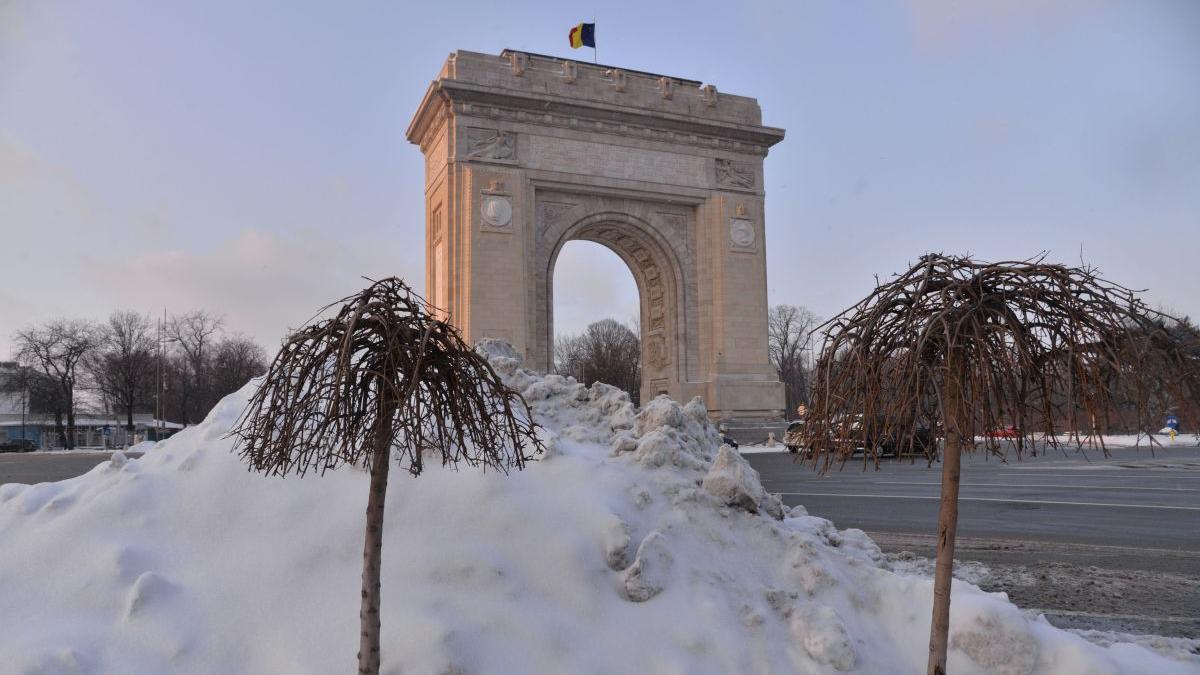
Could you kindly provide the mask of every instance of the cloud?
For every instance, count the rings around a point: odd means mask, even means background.
[[[202,309],[223,315],[229,331],[248,334],[271,350],[288,330],[306,322],[323,306],[366,285],[362,276],[377,278],[392,275],[404,276],[420,288],[422,277],[420,263],[403,254],[395,242],[330,236],[310,232],[293,236],[246,229],[204,251],[154,250],[127,257],[113,256],[106,250],[80,256],[66,277],[55,279],[54,286],[27,289],[28,304],[23,323],[42,321],[60,313],[99,319],[116,309],[127,308],[158,314],[165,308],[170,314]]]
[[[614,253],[600,244],[584,241],[571,241],[564,246],[555,264],[553,293],[554,297],[554,330],[556,334],[576,334],[582,332],[590,323],[606,318],[612,318],[624,323],[631,323],[640,314],[640,301],[636,284],[628,266]]]
[[[916,47],[927,50],[956,49],[968,44],[970,40],[981,32],[1004,32],[1034,28],[1041,30],[1053,30],[1075,19],[1080,15],[1103,10],[1111,0],[1062,0],[1052,3],[1034,0],[902,0],[901,4],[907,13]]]

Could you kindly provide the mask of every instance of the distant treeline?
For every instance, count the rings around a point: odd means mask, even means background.
[[[215,403],[267,369],[267,355],[262,347],[244,335],[226,333],[222,317],[202,310],[157,320],[135,311],[115,311],[105,323],[76,318],[56,319],[24,328],[13,335],[16,361],[0,371],[0,388],[11,400],[19,396],[22,409],[31,414],[52,415],[64,447],[74,447],[75,413],[97,413],[121,417],[132,430],[134,413],[152,413],[163,419],[188,425],[202,420]]]

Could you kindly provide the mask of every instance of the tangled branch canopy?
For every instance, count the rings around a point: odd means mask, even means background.
[[[1039,435],[1055,446],[1062,435],[1076,442],[1113,427],[1140,430],[1154,428],[1151,416],[1172,410],[1188,416],[1194,412],[1200,391],[1200,356],[1194,330],[1177,330],[1180,321],[1148,308],[1132,290],[1100,279],[1092,268],[1046,264],[1042,259],[993,263],[940,255],[927,255],[908,271],[877,287],[868,297],[825,324],[825,343],[814,374],[814,391],[805,427],[806,445],[826,464],[847,458],[858,448],[877,462],[879,449],[886,445],[902,454],[932,454],[936,444],[929,441],[945,433],[948,422],[965,440],[983,436],[986,448],[999,453],[1002,439],[993,431],[1006,428],[1018,455]]]
[[[255,470],[276,475],[330,470],[346,463],[370,468],[374,449],[386,441],[409,473],[420,475],[429,452],[444,464],[466,463],[499,469],[518,468],[542,449],[528,405],[519,394],[507,388],[485,358],[467,346],[453,326],[430,315],[425,301],[411,291],[401,280],[389,277],[322,310],[322,314],[340,304],[336,315],[298,330],[285,341],[234,431],[242,456]]]

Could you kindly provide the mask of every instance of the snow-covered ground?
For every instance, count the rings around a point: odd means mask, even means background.
[[[922,574],[895,573],[874,543],[859,530],[841,530],[798,507],[787,514],[739,454],[719,447],[701,404],[656,399],[636,415],[626,396],[613,388],[525,372],[501,345],[491,344],[494,365],[532,402],[549,447],[543,459],[512,475],[432,468],[416,480],[394,471],[388,496],[383,564],[383,672],[428,674],[541,673],[920,673],[925,668],[932,582]],[[357,647],[360,561],[367,477],[353,468],[300,479],[266,478],[245,470],[226,436],[254,385],[220,402],[205,422],[180,433],[137,461],[120,454],[82,477],[56,483],[0,487],[0,673],[24,675],[60,673],[331,673],[352,671]],[[949,670],[957,674],[1200,673],[1200,665],[1118,641],[1104,648],[1025,614],[1003,597],[955,582]]]

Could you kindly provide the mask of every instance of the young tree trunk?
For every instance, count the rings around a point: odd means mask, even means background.
[[[360,618],[360,648],[358,653],[359,675],[378,675],[380,667],[380,618],[379,614],[381,590],[380,576],[385,500],[391,455],[391,420],[395,409],[385,405],[386,414],[381,414],[376,432],[375,447],[372,458],[370,474],[370,489],[366,514],[366,528],[364,545]]]
[[[968,427],[961,398],[961,378],[950,378],[946,388],[946,403],[945,442],[944,446],[934,584],[934,597],[931,626],[927,675],[945,675],[946,671],[951,590],[956,530],[957,526],[961,452],[965,443],[964,432]]]

